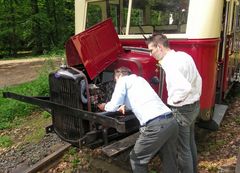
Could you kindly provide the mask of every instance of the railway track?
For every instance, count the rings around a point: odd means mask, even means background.
[[[66,143],[60,147],[54,152],[46,157],[45,157],[33,165],[29,167],[23,163],[24,164],[19,165],[17,168],[12,171],[12,173],[31,173],[42,172],[40,173],[46,172],[51,168],[55,167],[60,161],[62,157],[71,146],[71,144],[67,143]]]
[[[71,144],[65,142],[58,138],[55,133],[49,133],[44,136],[42,140],[36,143],[32,143],[22,144],[17,147],[15,147],[0,153],[0,172],[3,173],[44,173],[68,171],[78,171],[88,173],[99,171],[106,172],[130,173],[130,166],[128,160],[129,150],[115,157],[109,157],[102,153],[102,147],[94,149],[86,148],[88,147],[79,148],[71,147]]]

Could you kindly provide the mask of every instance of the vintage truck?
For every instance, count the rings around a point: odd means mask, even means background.
[[[114,69],[123,66],[128,67],[132,72],[145,78],[157,92],[159,85],[159,73],[156,60],[150,56],[148,49],[140,48],[122,47],[119,39],[111,19],[108,19],[89,28],[81,33],[71,37],[66,44],[66,52],[67,66],[62,66],[55,72],[49,73],[49,97],[33,97],[25,96],[14,93],[5,92],[3,97],[16,99],[25,102],[37,105],[49,111],[52,116],[52,125],[46,128],[47,132],[53,131],[64,140],[78,147],[85,145],[91,147],[96,147],[101,145],[106,146],[102,149],[107,155],[111,156],[132,146],[135,142],[138,135],[139,123],[134,114],[130,110],[125,116],[118,112],[101,112],[98,108],[96,104],[109,101],[115,85],[113,75]]]

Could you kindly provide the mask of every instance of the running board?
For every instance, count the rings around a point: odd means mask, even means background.
[[[110,157],[115,156],[117,154],[126,150],[134,145],[139,135],[139,132],[135,133],[123,139],[111,144],[107,146],[102,148],[103,153]]]
[[[209,121],[202,121],[198,122],[198,125],[199,127],[208,129],[213,130],[215,131],[219,129],[220,125],[221,122],[227,110],[228,106],[226,105],[219,104],[215,104],[213,116],[211,120]]]
[[[212,120],[213,119],[218,126],[220,126],[220,124],[226,112],[228,107],[227,105],[215,104],[214,112],[213,116]]]

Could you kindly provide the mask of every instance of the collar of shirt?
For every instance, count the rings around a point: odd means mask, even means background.
[[[159,60],[159,65],[160,63],[163,67],[164,66],[166,62],[169,58],[173,56],[174,53],[176,53],[175,50],[170,50],[170,52],[169,50],[165,56],[164,56],[162,60]]]

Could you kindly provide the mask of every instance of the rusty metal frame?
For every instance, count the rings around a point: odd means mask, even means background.
[[[127,133],[135,130],[137,129],[131,129],[131,125],[127,125],[125,122],[126,119],[134,119],[136,118],[134,114],[129,113],[129,115],[124,117],[120,120],[116,119],[111,116],[117,113],[108,113],[110,114],[104,113],[95,113],[67,106],[50,101],[50,97],[31,97],[18,94],[10,92],[3,92],[3,97],[6,98],[11,98],[20,101],[36,105],[44,109],[49,109],[53,110],[56,109],[61,111],[62,110],[66,111],[73,116],[96,123],[102,124],[106,127],[110,127],[114,128],[120,133]]]

